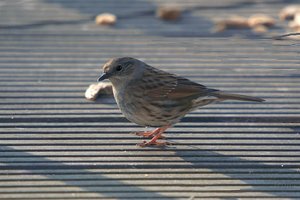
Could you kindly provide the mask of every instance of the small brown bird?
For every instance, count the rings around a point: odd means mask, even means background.
[[[138,132],[136,134],[141,136],[153,138],[150,141],[139,144],[140,146],[157,145],[164,145],[168,143],[157,141],[165,130],[176,123],[188,113],[193,110],[205,105],[226,100],[239,100],[246,101],[263,102],[263,99],[244,95],[226,93],[216,89],[212,89],[187,79],[152,67],[137,59],[128,57],[110,59],[103,67],[104,73],[99,77],[98,81],[109,79],[113,86],[113,93],[116,101],[120,109],[127,119],[139,125],[146,126],[157,127],[154,131]]]

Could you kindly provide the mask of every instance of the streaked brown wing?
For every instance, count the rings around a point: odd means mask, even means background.
[[[204,86],[200,84],[191,81],[185,78],[176,76],[176,75],[165,72],[151,67],[151,68],[146,71],[144,75],[142,84],[145,88],[144,95],[154,100],[162,100],[167,98],[171,100],[175,100],[183,98],[193,97],[194,98],[202,96],[206,96],[206,95],[213,90],[208,89]]]
[[[200,96],[206,96],[207,94],[207,88],[204,86],[196,83],[184,78],[178,77],[177,78],[177,85],[168,95],[168,97],[172,99],[185,98],[191,96],[195,96],[199,97]]]

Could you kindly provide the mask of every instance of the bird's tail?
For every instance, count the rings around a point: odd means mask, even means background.
[[[261,102],[265,101],[264,99],[250,96],[243,95],[237,94],[225,93],[218,91],[217,92],[213,92],[212,95],[219,98],[219,99],[224,100],[235,100],[248,101]]]

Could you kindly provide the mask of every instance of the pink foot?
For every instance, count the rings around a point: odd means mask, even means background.
[[[146,137],[147,138],[152,137],[156,134],[158,133],[154,131],[149,131],[141,132],[143,131],[139,132],[135,132],[134,134],[138,136]],[[165,138],[165,136],[161,135],[160,138],[161,139]]]
[[[143,132],[139,132],[135,134],[140,135],[146,137],[151,137],[153,138],[149,141],[148,142],[144,141],[138,145],[142,147],[154,145],[159,146],[165,146],[170,144],[172,143],[166,142],[161,142],[157,141],[158,139],[163,138],[165,137],[161,134],[170,126],[166,126],[164,127],[158,128],[151,132],[152,131]]]
[[[158,128],[152,131],[148,131],[142,132],[143,131],[139,132],[135,132],[134,134],[139,136],[148,137],[153,137],[161,131],[161,130],[162,129]],[[163,138],[163,136],[160,137]]]

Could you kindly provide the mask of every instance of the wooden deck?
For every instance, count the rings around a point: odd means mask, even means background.
[[[0,199],[191,199],[300,199],[300,82],[299,41],[284,40],[276,41],[252,33],[248,30],[233,30],[216,34],[210,33],[212,26],[211,18],[215,16],[225,17],[235,13],[245,16],[261,12],[276,17],[279,10],[286,5],[279,0],[255,1],[202,1],[177,1],[187,8],[181,21],[174,23],[164,22],[152,17],[156,5],[167,1],[154,0],[150,1],[42,0],[5,0],[0,2]],[[115,56],[130,56],[138,58],[156,67],[176,73],[213,88],[265,98],[266,103],[226,102],[207,106],[191,113],[166,134],[175,145],[165,148],[141,148],[136,146],[142,139],[128,133],[145,129],[128,121],[123,117],[112,98],[102,96],[97,103],[84,100],[84,90],[97,79],[102,63]],[[94,24],[92,17],[101,12],[114,12],[120,17],[115,27],[99,27]],[[272,30],[272,34],[284,33],[283,22],[279,22],[278,27]]]

